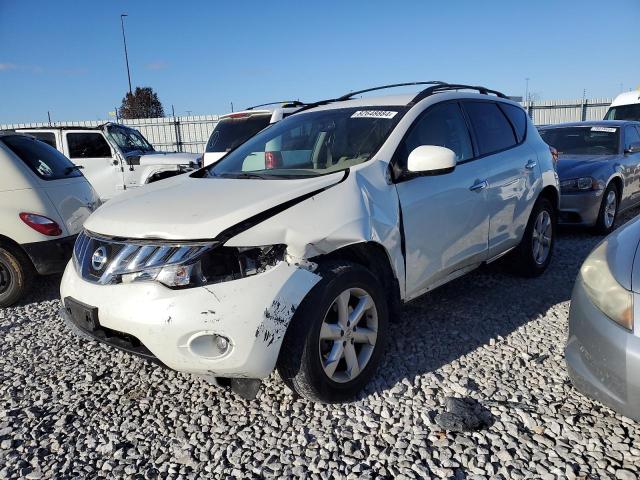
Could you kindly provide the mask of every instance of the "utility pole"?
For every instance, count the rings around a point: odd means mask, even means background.
[[[120,15],[121,19],[121,23],[123,39],[125,56],[126,65],[128,78],[129,90],[129,92],[132,96],[132,89],[131,84],[130,71],[129,67],[126,40],[124,25],[124,17],[129,16],[126,14],[122,14]]]
[[[231,110],[231,112],[234,112],[234,109],[233,102],[230,102]]]
[[[51,126],[51,120],[50,111],[48,111],[47,114],[48,114],[48,118],[49,126]]]
[[[528,110],[529,100],[529,82],[530,78],[528,77],[525,78],[526,83],[525,92],[525,101],[527,106],[527,110]]]

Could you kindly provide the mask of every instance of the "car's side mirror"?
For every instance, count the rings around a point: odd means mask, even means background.
[[[407,169],[410,173],[422,175],[435,175],[448,173],[454,170],[456,163],[456,156],[453,151],[445,147],[429,145],[425,145],[416,147],[409,155],[407,165]]]
[[[639,153],[640,151],[640,142],[634,142],[630,144],[628,148],[625,149],[624,153],[626,154]]]

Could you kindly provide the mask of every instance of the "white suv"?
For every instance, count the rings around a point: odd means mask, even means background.
[[[237,393],[254,396],[261,381],[277,368],[282,379],[299,394],[323,402],[344,400],[356,394],[371,378],[382,356],[390,320],[402,304],[511,251],[514,263],[523,275],[540,275],[549,263],[553,249],[559,190],[552,155],[522,108],[499,93],[482,87],[433,83],[417,94],[353,99],[363,91],[310,105],[253,137],[212,166],[112,200],[89,218],[61,283],[62,314],[75,331],[158,361],[168,367],[229,383]],[[269,168],[253,160],[278,144],[278,164]]]

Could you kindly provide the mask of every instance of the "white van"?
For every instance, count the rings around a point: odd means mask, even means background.
[[[304,104],[297,101],[290,102],[279,102],[259,105],[247,108],[246,110],[222,115],[211,134],[207,143],[203,157],[203,165],[207,166],[216,162],[228,153],[267,127],[298,111]],[[279,105],[276,107],[265,108],[271,105]]]
[[[57,150],[30,136],[7,131],[0,132],[0,209],[0,307],[8,306],[18,301],[30,286],[35,274],[48,274],[62,272],[70,257],[75,239],[85,220],[100,203],[97,194],[76,166]]]
[[[157,151],[138,130],[120,124],[106,123],[96,127],[61,126],[18,129],[18,131],[27,133],[52,146],[65,155],[75,164],[82,167],[84,175],[96,190],[103,202],[124,191],[192,170],[199,165],[199,154]]]
[[[640,90],[636,90],[634,91],[626,92],[622,93],[615,98],[605,116],[604,120],[627,120],[640,121]]]

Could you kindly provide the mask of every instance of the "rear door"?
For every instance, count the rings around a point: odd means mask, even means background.
[[[441,284],[486,260],[489,222],[486,194],[486,170],[482,159],[474,159],[471,137],[458,102],[443,102],[428,108],[414,123],[401,143],[394,157],[394,162],[404,170],[410,152],[420,145],[434,145],[448,147],[456,153],[457,165],[452,172],[440,175],[410,177],[400,181],[396,186],[401,207],[406,253],[406,289],[408,298],[413,298]]]
[[[525,143],[527,123],[526,114],[520,107],[491,101],[475,100],[466,100],[461,103],[471,123],[475,143],[479,156],[483,158],[488,170],[488,179],[487,200],[490,213],[488,248],[488,258],[495,256],[518,244],[524,232],[535,199],[534,183],[541,177],[536,151]]]
[[[93,186],[102,200],[107,200],[124,190],[124,180],[120,161],[116,159],[107,141],[101,132],[96,130],[69,130],[64,132],[65,149],[68,153],[69,158],[77,165],[83,166],[82,172]]]

